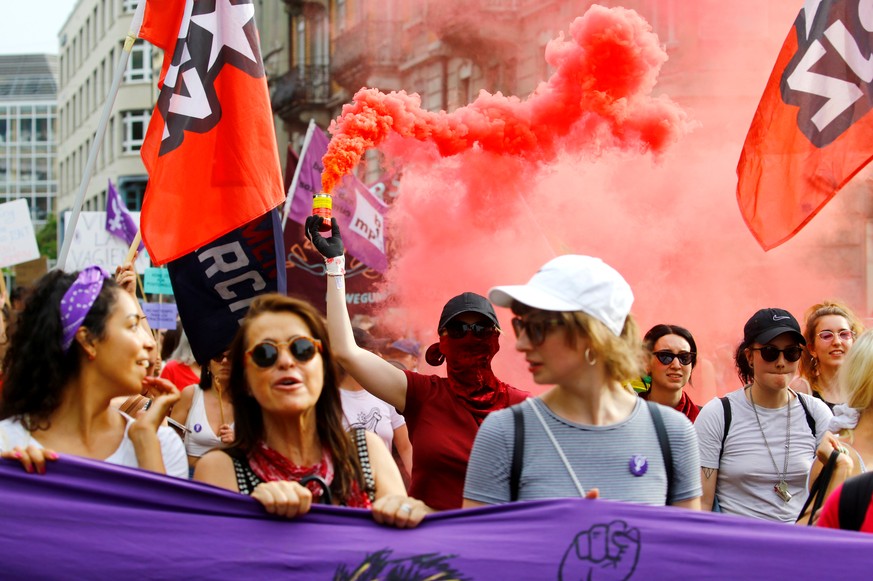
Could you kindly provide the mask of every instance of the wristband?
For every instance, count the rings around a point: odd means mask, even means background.
[[[341,277],[345,275],[345,259],[343,254],[337,257],[325,259],[326,271],[326,276],[334,276]]]

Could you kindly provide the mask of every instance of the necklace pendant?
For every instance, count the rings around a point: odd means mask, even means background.
[[[785,502],[788,503],[792,499],[793,495],[789,492],[787,483],[783,480],[774,486],[774,490],[779,497]]]

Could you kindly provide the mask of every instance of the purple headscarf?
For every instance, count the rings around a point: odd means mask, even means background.
[[[81,271],[71,286],[65,293],[60,303],[60,314],[63,331],[62,348],[64,352],[68,351],[78,329],[82,324],[97,298],[102,288],[104,279],[109,276],[105,270],[98,266],[90,266]]]

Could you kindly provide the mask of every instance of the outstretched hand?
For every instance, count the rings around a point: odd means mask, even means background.
[[[309,216],[305,222],[305,232],[307,237],[311,242],[317,251],[326,259],[335,258],[344,255],[344,246],[336,218],[331,218],[331,238],[325,238],[319,230],[323,222],[323,218],[319,216]]]

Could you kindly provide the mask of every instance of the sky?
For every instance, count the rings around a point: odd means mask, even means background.
[[[0,0],[0,54],[48,53],[58,54],[58,33],[78,0]]]

